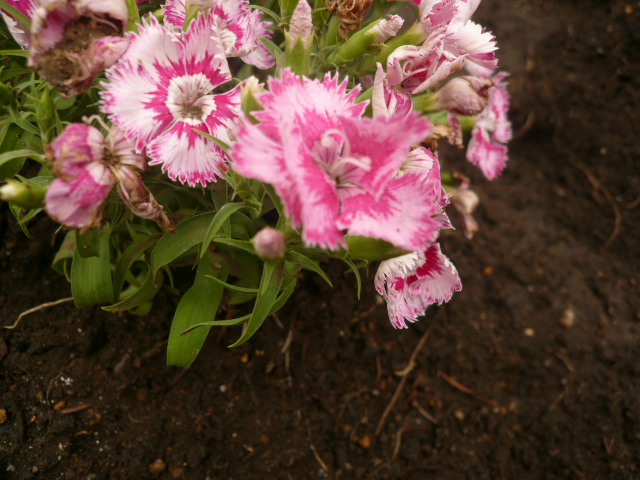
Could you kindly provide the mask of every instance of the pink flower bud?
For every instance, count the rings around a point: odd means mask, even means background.
[[[51,0],[36,11],[32,26],[32,48],[28,66],[37,72],[59,91],[62,96],[69,97],[83,92],[91,86],[96,74],[115,63],[126,49],[128,42],[124,37],[128,21],[128,12],[126,0]]]
[[[252,240],[253,244],[258,256],[266,260],[276,260],[284,258],[286,251],[286,243],[284,233],[271,227],[266,227],[259,231]]]
[[[489,88],[494,84],[491,80],[473,76],[465,76],[455,78],[446,83],[435,95],[436,101],[433,108],[445,109],[458,114],[467,115],[476,115],[484,110],[488,101],[488,96]]]
[[[305,49],[308,50],[311,46],[313,39],[313,31],[312,14],[311,9],[307,0],[299,0],[297,5],[292,15],[290,25],[289,35],[292,44],[291,49],[296,42],[298,38],[301,38]]]
[[[395,37],[405,21],[399,15],[387,15],[385,18],[380,20],[372,29],[376,34],[374,41],[377,44],[381,44],[390,38]]]

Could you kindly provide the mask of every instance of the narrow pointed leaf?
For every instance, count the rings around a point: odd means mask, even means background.
[[[110,252],[109,237],[111,232],[108,227],[104,229],[100,243],[100,251],[97,257],[82,258],[76,249],[73,260],[71,271],[71,286],[75,304],[79,308],[90,306],[102,303],[113,303],[113,288],[111,275]]]
[[[225,259],[219,255],[207,253],[199,265],[193,286],[186,292],[179,302],[172,324],[168,343],[167,358],[168,365],[173,366],[187,367],[192,364],[202,347],[208,334],[210,327],[199,328],[186,335],[181,334],[195,325],[214,320],[223,294],[224,286],[212,280],[209,276],[214,276],[223,281],[227,280],[228,270]]]
[[[234,212],[236,212],[246,205],[243,203],[228,203],[219,208],[213,218],[205,235],[199,257],[203,258],[210,244],[214,237],[219,231]]]
[[[332,283],[326,274],[318,264],[318,263],[314,261],[308,257],[296,251],[290,250],[287,254],[288,259],[301,265],[305,269],[313,271],[319,275],[327,282],[329,286],[333,287]]]

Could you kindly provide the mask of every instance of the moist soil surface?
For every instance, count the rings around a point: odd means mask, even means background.
[[[0,479],[519,479],[640,479],[640,311],[638,267],[640,210],[640,143],[637,136],[640,81],[640,4],[634,1],[542,0],[484,0],[475,18],[499,37],[501,67],[510,72],[514,132],[508,168],[502,177],[489,183],[456,152],[445,152],[447,166],[470,176],[482,202],[476,215],[482,230],[469,242],[459,230],[443,234],[442,248],[459,269],[464,287],[447,305],[430,309],[425,317],[405,331],[394,330],[369,278],[358,302],[354,279],[337,264],[327,264],[336,288],[330,289],[319,277],[306,272],[289,304],[242,348],[227,349],[239,335],[237,328],[213,330],[199,358],[188,371],[165,366],[166,342],[177,297],[166,294],[148,317],[120,316],[92,308],[77,310],[68,302],[26,316],[16,329],[0,332]],[[71,296],[68,283],[51,270],[54,224],[44,217],[30,224],[34,240],[24,238],[4,205],[0,222],[0,318],[5,326],[13,323],[20,313],[42,303]]]

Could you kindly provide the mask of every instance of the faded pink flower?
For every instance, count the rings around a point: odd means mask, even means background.
[[[245,0],[168,0],[163,7],[165,20],[165,25],[169,25],[182,30],[188,17],[192,19],[193,11],[199,11],[210,17],[217,30],[223,45],[226,56],[231,57],[239,57],[245,62],[261,69],[268,69],[274,65],[274,57],[270,52],[258,39],[262,37],[270,39],[272,34],[270,29],[271,23],[262,21],[262,12],[256,9],[249,8],[250,2]]]
[[[507,89],[507,84],[505,80],[509,74],[505,72],[501,72],[493,77],[493,86],[489,90],[488,106],[476,117],[476,123],[472,131],[466,154],[468,160],[474,165],[480,168],[486,177],[491,180],[500,175],[506,166],[507,158],[507,148],[505,144],[512,138],[512,127],[508,118],[509,102],[510,98]]]
[[[85,231],[100,225],[102,217],[102,207],[111,190],[116,184],[124,201],[136,215],[153,220],[163,229],[169,231],[173,230],[173,225],[151,193],[142,182],[138,171],[146,170],[146,161],[142,156],[135,154],[132,142],[125,137],[119,129],[113,127],[105,140],[99,129],[80,123],[76,123],[68,126],[46,149],[56,177],[49,187],[45,200],[46,212],[55,220],[72,228],[79,228]]]
[[[128,47],[128,40],[123,37],[127,29],[128,15],[126,0],[49,0],[35,11],[32,26],[32,47],[28,65],[58,90],[61,96],[69,97],[82,93],[92,85],[96,75],[116,62]]]
[[[384,72],[380,63],[377,63],[377,71],[374,80],[372,96],[372,101],[373,117],[381,115],[388,118],[394,115],[398,115],[406,117],[410,114],[413,108],[413,103],[409,95],[389,86],[386,73]]]
[[[445,109],[456,114],[467,115],[476,115],[485,109],[488,101],[488,94],[489,88],[493,85],[492,81],[487,79],[473,76],[460,76],[449,81],[434,93],[435,102],[431,108],[436,109]]]
[[[437,29],[427,38],[422,46],[406,45],[399,47],[391,53],[387,60],[387,68],[389,85],[399,88],[411,94],[418,94],[433,88],[461,69],[465,60],[464,56],[457,55],[445,50],[445,44],[446,32],[442,29]]]
[[[3,10],[0,12],[5,22],[10,33],[23,50],[29,50],[31,47],[31,34],[29,29],[23,24],[15,19]],[[8,3],[30,19],[34,18],[35,11],[41,4],[40,0],[7,0]]]
[[[245,122],[237,132],[238,139],[233,152],[233,168],[243,175],[272,184],[281,198],[294,228],[303,228],[302,237],[306,243],[334,250],[346,246],[344,232],[382,239],[406,249],[421,249],[438,234],[431,218],[439,211],[429,187],[415,175],[393,178],[406,158],[411,146],[428,136],[431,126],[427,120],[414,113],[405,117],[361,118],[367,103],[354,104],[359,88],[346,93],[346,80],[338,84],[338,77],[327,74],[322,81],[298,77],[288,70],[283,70],[281,79],[270,78],[268,91],[259,96],[264,110],[251,112],[260,123],[256,125]]]
[[[450,300],[455,291],[460,291],[462,287],[458,273],[448,258],[442,254],[439,244],[435,243],[426,248],[424,252],[415,252],[381,262],[375,277],[375,288],[386,300],[390,321],[395,328],[408,328],[407,322],[414,322],[425,313],[428,307],[433,304],[441,304]]]
[[[229,132],[240,110],[240,91],[239,86],[228,92],[214,95],[213,90],[230,81],[231,76],[222,45],[214,26],[206,15],[201,15],[190,26],[187,32],[172,32],[160,25],[155,18],[144,21],[138,34],[131,34],[131,46],[119,62],[107,71],[108,82],[103,84],[102,108],[129,138],[136,139],[136,147],[151,158],[150,165],[162,165],[162,169],[171,179],[194,186],[214,182],[226,171],[227,154],[219,145],[197,133],[202,131],[228,144],[233,143]]]
[[[428,32],[444,30],[444,50],[456,56],[464,56],[466,60],[465,65],[474,65],[481,68],[490,75],[491,70],[497,68],[497,60],[495,56],[496,45],[494,36],[470,19],[480,3],[480,0],[422,0],[419,8],[422,27]]]

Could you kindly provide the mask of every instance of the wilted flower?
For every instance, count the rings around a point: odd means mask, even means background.
[[[199,183],[203,185],[216,181],[216,176],[222,176],[228,156],[220,145],[202,136],[198,131],[211,135],[227,144],[233,143],[229,131],[240,110],[240,88],[214,95],[213,90],[232,79],[221,42],[208,16],[200,15],[185,33],[169,31],[152,18],[142,24],[138,35],[133,34],[130,48],[118,63],[107,71],[108,83],[103,84],[102,108],[129,138],[136,139],[138,149],[145,152],[151,158],[150,165],[160,165],[170,178],[194,186]]]
[[[270,51],[258,40],[260,37],[271,38],[270,22],[262,22],[262,12],[256,9],[249,9],[249,1],[245,0],[168,0],[163,7],[165,21],[165,25],[175,27],[179,30],[185,29],[185,22],[190,21],[193,17],[192,9],[210,17],[210,20],[217,30],[227,57],[239,57],[245,62],[261,69],[267,69],[273,66],[274,58]]]
[[[174,227],[162,209],[143,183],[138,172],[146,169],[146,160],[134,152],[132,143],[116,128],[112,128],[106,140],[98,129],[77,122],[68,126],[46,149],[56,178],[49,187],[45,201],[47,213],[55,220],[70,227],[85,230],[99,226],[101,222],[103,204],[113,187],[117,184],[124,201],[136,215],[153,220],[164,230],[171,231]]]
[[[490,80],[473,76],[457,77],[449,81],[437,91],[434,94],[435,103],[432,106],[433,109],[445,109],[451,112],[463,115],[476,115],[483,111],[487,104],[489,87],[494,83]]]
[[[256,234],[252,240],[255,249],[258,256],[266,260],[275,260],[284,258],[287,248],[284,234],[282,231],[269,227],[265,227]]]
[[[381,262],[375,277],[375,289],[386,299],[388,312],[392,325],[397,328],[408,328],[406,321],[415,322],[419,316],[424,314],[429,306],[436,303],[441,304],[450,300],[455,291],[460,291],[462,287],[457,270],[446,256],[442,254],[438,243],[429,246],[424,252],[415,252]]]
[[[441,29],[433,32],[421,46],[407,45],[399,47],[390,54],[387,60],[388,81],[391,86],[396,86],[411,94],[418,94],[432,88],[441,83],[447,78],[460,70],[464,62],[464,57],[453,54],[444,49],[446,33]]]
[[[335,15],[340,20],[339,31],[341,36],[345,39],[349,38],[349,34],[360,29],[364,18],[374,0],[327,0],[326,3],[329,12]]]
[[[468,178],[466,179],[451,196],[451,203],[459,214],[461,218],[463,231],[467,239],[471,239],[479,229],[478,224],[473,215],[473,214],[480,202],[478,195],[472,190],[468,188],[469,184]]]
[[[25,50],[31,49],[31,33],[28,27],[14,18],[4,10],[0,11],[9,31],[18,44]],[[21,13],[30,19],[34,19],[35,10],[40,6],[41,0],[7,0],[8,4],[16,8]]]
[[[58,90],[61,96],[70,97],[83,92],[92,85],[96,74],[104,70],[116,62],[128,47],[128,40],[123,38],[128,22],[128,10],[125,0],[51,0],[36,10],[32,26],[32,47],[28,65]]]
[[[505,80],[509,74],[503,71],[493,77],[493,85],[489,90],[488,106],[477,116],[475,125],[472,131],[466,154],[467,158],[471,163],[480,168],[488,179],[493,179],[500,175],[506,166],[507,158],[507,148],[505,144],[512,138],[512,127],[508,118],[509,102],[510,98],[507,89],[507,84]]]
[[[272,184],[282,200],[294,228],[303,227],[302,238],[306,243],[334,250],[345,246],[344,229],[350,234],[379,238],[406,249],[420,249],[437,237],[438,223],[431,218],[441,210],[434,200],[432,190],[416,173],[395,178],[396,173],[406,158],[411,145],[418,143],[429,134],[430,122],[414,113],[409,116],[361,118],[367,103],[354,104],[360,89],[346,93],[346,80],[339,84],[337,75],[332,78],[328,73],[322,81],[298,77],[284,69],[281,79],[270,78],[268,91],[259,96],[264,110],[252,113],[260,123],[256,125],[246,123],[237,131],[238,140],[233,151],[234,169],[243,175]]]

